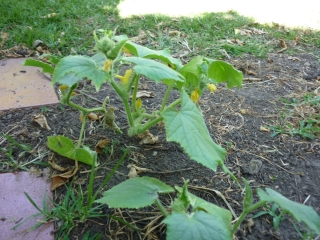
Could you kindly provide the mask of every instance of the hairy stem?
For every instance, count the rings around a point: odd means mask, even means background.
[[[249,213],[260,207],[265,205],[266,203],[266,201],[260,201],[256,203],[257,204],[252,205],[248,208],[244,209],[239,218],[233,227],[232,231],[232,235],[234,235],[237,230],[244,219],[248,213]]]
[[[139,78],[138,77],[134,77],[134,89],[132,97],[132,108],[134,111],[135,112],[137,111],[136,106],[136,97],[138,89],[138,85],[139,81],[138,82]]]
[[[122,100],[122,102],[123,102],[127,117],[130,127],[133,127],[134,125],[134,123],[131,111],[128,100],[127,94],[123,94],[123,93],[116,83],[112,80],[110,82],[112,86],[117,93],[118,95]]]
[[[156,204],[158,208],[165,217],[169,216],[169,214],[162,204],[158,198],[156,198],[155,203]]]
[[[80,133],[79,140],[78,138],[77,148],[80,148],[84,132],[85,128],[86,120],[86,114],[85,112],[81,112],[82,120],[81,119],[82,123]]]
[[[166,105],[169,95],[174,84],[174,81],[171,81],[168,87],[164,96],[164,98],[162,102],[161,109],[160,107],[160,111],[161,113],[164,109]]]
[[[108,175],[102,183],[92,198],[92,202],[94,201],[101,190],[108,182],[115,172],[120,166],[130,151],[131,150],[127,149],[124,152],[124,153],[121,158],[116,165]]]

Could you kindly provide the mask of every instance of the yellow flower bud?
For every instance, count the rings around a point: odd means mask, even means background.
[[[128,55],[132,55],[130,51],[128,51],[130,50],[125,47],[123,47],[122,50],[122,52],[128,54]]]
[[[208,84],[207,86],[210,91],[210,92],[214,94],[217,88],[216,87],[214,84]]]
[[[196,103],[198,102],[199,98],[198,86],[191,94],[191,100]]]
[[[63,91],[63,90],[67,90],[69,87],[66,85],[61,85],[60,84],[59,89]]]
[[[141,98],[138,98],[135,103],[135,105],[137,110],[141,108],[142,104],[142,102]]]
[[[112,60],[106,60],[106,62],[104,64],[104,69],[105,71],[109,71],[112,64]]]
[[[71,94],[71,96],[75,96],[76,94],[77,93],[73,91]]]
[[[82,113],[79,117],[79,120],[82,121],[83,117],[82,118]]]
[[[127,85],[132,74],[133,70],[132,69],[128,69],[130,70],[127,70],[124,76],[116,75],[115,77],[120,79],[123,85]]]

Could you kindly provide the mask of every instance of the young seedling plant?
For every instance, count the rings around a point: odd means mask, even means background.
[[[72,102],[72,96],[80,81],[85,78],[91,79],[97,91],[106,81],[112,87],[122,100],[129,126],[128,135],[132,136],[143,133],[158,123],[163,121],[166,129],[167,140],[178,142],[192,160],[196,161],[214,171],[219,164],[227,173],[232,174],[225,166],[223,162],[226,155],[225,149],[215,143],[210,136],[204,121],[198,102],[205,89],[215,92],[217,83],[226,82],[228,88],[241,87],[243,77],[242,72],[235,69],[228,63],[199,56],[192,59],[187,64],[183,65],[180,60],[172,57],[168,50],[153,50],[132,42],[125,36],[114,36],[111,31],[105,31],[100,39],[95,35],[97,54],[92,57],[74,55],[58,59],[50,55],[47,63],[32,59],[25,60],[24,65],[41,67],[43,71],[52,74],[52,84],[59,83],[62,94],[61,102],[71,107],[80,110],[82,123],[78,144],[74,146],[71,140],[63,136],[48,137],[48,147],[62,155],[92,165],[92,152],[86,147],[82,145],[82,139],[88,114],[94,112],[100,112],[104,114],[103,122],[120,133],[120,129],[115,123],[115,116],[113,108],[106,109],[107,97],[101,107],[88,109]],[[160,108],[152,112],[147,112],[141,99],[136,97],[141,74],[154,82],[168,85],[163,97]],[[168,99],[172,89],[178,89],[181,97],[169,104]],[[118,73],[123,66],[129,67],[123,76]]]
[[[114,36],[111,31],[104,31],[102,38],[95,36],[97,54],[92,57],[75,55],[58,59],[50,55],[47,63],[31,59],[25,60],[24,65],[41,67],[43,71],[52,74],[52,84],[59,83],[62,94],[61,102],[80,111],[82,122],[79,140],[75,147],[70,138],[62,136],[48,137],[48,147],[64,156],[81,161],[88,164],[95,164],[94,158],[95,154],[87,147],[82,145],[82,139],[88,114],[94,112],[100,112],[104,114],[103,123],[120,133],[120,129],[115,123],[115,116],[113,108],[106,109],[107,97],[101,107],[88,109],[72,102],[73,93],[79,82],[85,78],[90,79],[98,92],[103,83],[108,83],[122,100],[129,126],[128,135],[132,136],[143,133],[159,122],[164,122],[167,140],[178,142],[191,159],[215,171],[219,165],[226,172],[240,185],[238,181],[224,164],[226,153],[225,149],[213,142],[205,123],[199,105],[199,99],[206,89],[215,92],[217,83],[225,82],[228,88],[236,87],[241,88],[243,76],[241,72],[235,69],[228,63],[199,56],[192,59],[187,64],[183,65],[180,60],[172,57],[168,50],[153,50],[132,42],[125,36]],[[231,212],[203,200],[187,192],[187,181],[182,188],[177,187],[173,188],[154,178],[146,177],[130,179],[105,192],[103,197],[95,202],[106,204],[110,207],[119,208],[141,208],[155,203],[165,217],[163,221],[167,226],[167,239],[232,239],[246,215],[269,202],[274,202],[286,213],[290,214],[299,221],[303,221],[312,230],[320,235],[320,218],[312,208],[291,201],[271,189],[262,190],[258,188],[259,201],[253,205],[252,191],[244,179],[246,192],[243,205],[243,211],[232,227],[231,220]],[[159,109],[148,113],[141,99],[137,98],[139,82],[142,75],[157,83],[165,84],[167,88]],[[167,211],[158,198],[158,193],[170,193],[176,190],[179,194]],[[180,96],[175,102],[168,103],[168,98],[172,89],[178,89]],[[119,72],[123,67],[127,68],[123,76]]]

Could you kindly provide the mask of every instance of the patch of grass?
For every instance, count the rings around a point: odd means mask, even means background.
[[[291,136],[300,135],[301,137],[311,139],[311,140],[320,136],[320,97],[314,93],[309,93],[297,98],[292,98],[291,101],[286,99],[281,99],[285,106],[284,107],[280,114],[280,120],[277,125],[273,125],[269,127],[273,132],[272,136],[275,136],[279,134],[287,134]]]
[[[244,53],[250,53],[258,57],[265,57],[268,52],[281,50],[278,44],[280,38],[284,39],[288,46],[287,52],[292,53],[298,52],[296,45],[309,47],[309,52],[315,52],[315,47],[320,46],[319,32],[300,29],[289,29],[276,25],[256,24],[254,20],[240,15],[233,11],[222,13],[206,13],[191,18],[185,17],[176,18],[160,15],[135,16],[123,19],[119,15],[117,7],[120,1],[110,1],[106,2],[101,0],[81,1],[72,0],[42,1],[13,0],[3,2],[0,11],[0,30],[10,34],[8,40],[3,48],[8,48],[22,43],[32,48],[33,42],[38,39],[44,41],[52,53],[59,53],[66,55],[73,53],[80,53],[85,54],[91,51],[94,45],[94,40],[92,34],[93,30],[100,29],[117,29],[117,35],[124,34],[133,37],[144,34],[143,41],[146,46],[159,49],[169,48],[173,54],[177,53],[177,57],[182,55],[189,58],[199,55],[208,56],[212,58],[223,58],[229,55],[240,55]],[[253,27],[262,30],[267,34],[235,35],[234,29],[252,29]],[[57,15],[51,18],[45,17],[55,12]],[[231,43],[235,38],[239,43]],[[320,58],[316,51],[315,56]]]

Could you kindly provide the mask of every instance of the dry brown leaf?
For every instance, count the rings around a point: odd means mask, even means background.
[[[279,41],[280,41],[280,46],[283,48],[287,48],[287,46],[285,42],[281,37]]]
[[[129,178],[137,177],[139,176],[138,174],[145,172],[149,172],[150,170],[151,169],[143,168],[139,167],[133,164],[131,165],[130,166],[130,170],[128,174]]]
[[[98,114],[93,113],[89,113],[87,116],[88,119],[92,121],[95,121],[99,119],[100,118],[96,115]]]
[[[44,16],[39,17],[41,18],[52,18],[57,16],[60,14],[54,13],[50,13],[52,14],[48,14]]]
[[[181,32],[176,30],[171,30],[168,32],[169,36],[177,35],[180,36],[181,34]]]
[[[103,154],[103,150],[110,142],[110,140],[109,139],[105,139],[103,140],[99,140],[95,147],[95,151],[98,153]]]
[[[266,132],[270,132],[270,129],[262,126],[260,126],[260,131]]]
[[[7,41],[9,37],[9,33],[3,32],[2,33],[1,31],[0,36],[2,40],[0,44],[0,48],[2,48]]]
[[[135,168],[134,167],[130,167],[130,172],[129,170],[128,177],[131,178],[138,177],[138,175]]]
[[[251,235],[252,229],[251,231],[251,227],[253,227],[255,223],[254,222],[252,218],[249,218],[247,221],[246,225]]]
[[[70,170],[66,172],[65,173],[52,175],[51,179],[51,183],[50,190],[52,191],[61,186],[65,183],[68,182],[69,178],[70,178],[75,175],[78,170],[78,162],[79,161],[75,160],[75,166]]]
[[[68,182],[68,179],[66,178],[64,178],[57,176],[55,178],[54,176],[51,180],[51,184],[50,189],[52,191],[59,187],[63,185],[67,182]]]
[[[35,122],[37,122],[41,127],[47,130],[51,130],[52,129],[48,126],[46,118],[43,114],[39,114],[35,116],[34,117],[32,121]]]
[[[152,98],[156,95],[152,92],[144,91],[138,91],[136,97],[137,98],[145,97]]]
[[[257,74],[253,71],[251,70],[247,70],[246,68],[246,74],[249,75],[255,75]]]
[[[0,50],[0,55],[2,55],[8,58],[15,58],[30,57],[34,52],[28,48],[23,45],[24,44],[20,44],[18,45],[13,47],[9,49],[4,50]]]
[[[288,59],[294,61],[302,61],[297,57],[295,57],[289,56]]]
[[[54,159],[54,155],[53,153],[51,157],[48,161],[49,165],[50,164],[52,168],[58,171],[63,172],[68,171],[68,168],[61,167],[61,166],[55,163]]]
[[[251,28],[252,33],[255,34],[259,35],[266,34],[268,33],[266,32],[256,28]]]
[[[150,144],[154,144],[158,142],[158,136],[155,136],[152,134],[147,130],[144,134],[140,134],[143,136],[141,136],[142,140],[138,143],[142,145],[143,144],[145,145]]]
[[[250,30],[246,29],[234,29],[235,34],[238,35],[236,34],[251,36],[251,32],[252,33]]]

